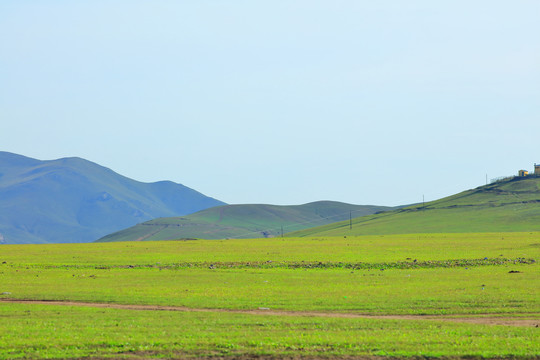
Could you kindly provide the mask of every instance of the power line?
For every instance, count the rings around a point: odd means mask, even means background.
[[[322,217],[321,219],[317,219],[304,222],[295,222],[289,225],[284,225],[286,226],[281,225],[281,230],[282,238],[284,233],[284,229],[301,225],[311,224],[338,217],[343,217],[348,213],[345,212],[326,217]],[[265,232],[275,231],[275,228],[268,228],[270,229],[265,229],[254,231],[252,231],[234,236],[234,238],[241,238],[246,237],[252,234],[259,234]],[[352,230],[352,212],[361,212],[364,210],[349,210],[350,220],[350,227]]]

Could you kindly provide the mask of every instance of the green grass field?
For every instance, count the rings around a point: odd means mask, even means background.
[[[534,325],[540,323],[540,265],[540,232],[522,233],[436,234],[269,239],[216,240],[40,245],[9,245],[0,247],[0,303],[0,359],[68,358],[281,358],[381,357],[390,358],[540,358],[539,330]],[[82,303],[174,307],[165,312],[163,308],[97,308]],[[61,300],[70,304],[13,303],[9,300]]]
[[[376,357],[430,358],[445,357],[460,358],[538,358],[538,329],[531,327],[515,327],[456,323],[437,321],[425,321],[366,319],[345,319],[295,316],[289,317],[220,313],[173,312],[167,311],[141,311],[41,305],[1,304],[0,317],[2,321],[2,342],[0,346],[0,357],[6,359],[29,358],[126,358],[130,359],[141,358],[215,357],[224,358],[307,358],[312,357],[329,358],[365,355]]]

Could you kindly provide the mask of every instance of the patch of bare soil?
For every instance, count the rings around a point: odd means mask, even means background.
[[[142,305],[130,304],[96,303],[68,301],[39,300],[0,299],[0,302],[9,303],[52,305],[93,307],[98,308],[107,308],[131,310],[160,311],[203,312],[222,312],[242,314],[277,316],[295,316],[318,317],[341,318],[387,319],[408,320],[429,320],[490,325],[523,326],[529,326],[540,327],[540,314],[527,314],[528,318],[506,317],[497,317],[492,314],[486,315],[469,315],[465,316],[447,315],[373,315],[349,313],[298,311],[274,310],[263,308],[248,310],[218,309],[192,308],[176,306]]]

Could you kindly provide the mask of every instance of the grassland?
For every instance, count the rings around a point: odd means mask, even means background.
[[[308,236],[340,236],[382,234],[429,233],[448,233],[483,232],[540,231],[540,178],[536,177],[516,178],[518,177],[469,190],[445,198],[392,211],[355,218],[351,230],[349,221],[344,221],[298,231],[286,235],[291,237]]]
[[[538,329],[532,325],[540,323],[539,277],[540,233],[431,234],[212,241],[213,240],[43,245],[8,245],[0,248],[0,313],[0,358],[88,358],[263,357],[363,357],[508,358],[530,359],[539,357]],[[12,303],[5,300],[59,300],[63,303]],[[82,303],[117,305],[124,308],[91,307]]]
[[[228,205],[215,207],[180,217],[167,217],[148,221],[103,237],[98,242],[147,240],[149,241],[188,238],[214,239],[237,238],[260,238],[281,236],[282,232],[291,232],[344,220],[349,219],[350,215],[361,216],[392,209],[391,207],[366,205],[357,205],[328,201],[321,201],[301,205],[283,206],[260,204]]]
[[[0,357],[7,359],[24,358],[71,358],[92,356],[98,358],[174,358],[190,356],[197,358],[205,357],[234,358],[270,358],[277,355],[282,358],[308,358],[312,356],[322,358],[346,357],[369,354],[374,357],[436,357],[445,356],[477,358],[534,358],[538,351],[537,328],[514,327],[429,321],[324,318],[299,316],[287,317],[222,313],[211,313],[152,311],[142,311],[39,305],[1,304],[0,311],[2,322],[2,344],[0,348]]]

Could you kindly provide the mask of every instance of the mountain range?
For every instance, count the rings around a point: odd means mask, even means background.
[[[513,232],[540,231],[540,177],[534,175],[509,177],[450,196],[430,202],[392,208],[353,205],[333,202],[318,202],[297,206],[283,207],[268,205],[228,205],[208,209],[183,217],[155,219],[109,235],[98,241],[160,240],[190,238],[203,238],[207,239],[272,237],[276,236],[295,237],[344,236],[437,233]]]
[[[286,206],[259,204],[229,205],[182,185],[168,181],[145,183],[129,179],[93,162],[74,157],[44,161],[6,152],[0,152],[0,244],[47,243],[189,239],[253,238],[285,236],[334,236],[387,234],[526,231],[540,231],[540,177],[534,175],[511,177],[427,203],[392,208],[372,205],[355,205],[330,201],[320,201],[302,205]]]
[[[117,231],[154,218],[184,215],[226,203],[202,194],[183,185],[168,181],[145,183],[133,180],[118,174],[107,168],[81,158],[73,157],[47,161],[43,161],[7,152],[0,152],[0,243],[8,244],[27,243],[45,243],[90,242]]]

